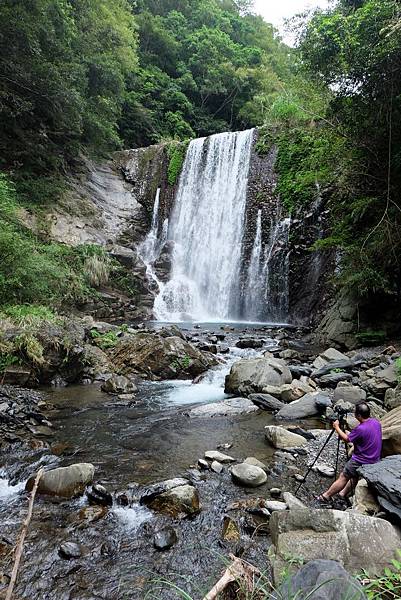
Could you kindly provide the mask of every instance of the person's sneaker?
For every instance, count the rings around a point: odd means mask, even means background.
[[[333,507],[338,510],[343,510],[343,511],[350,507],[350,503],[346,498],[340,497],[338,497],[334,499],[333,503]]]

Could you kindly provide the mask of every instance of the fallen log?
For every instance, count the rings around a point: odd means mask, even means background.
[[[241,586],[241,588],[251,593],[254,591],[255,585],[255,576],[260,577],[260,571],[256,568],[237,557],[230,555],[232,562],[227,568],[222,577],[203,599],[204,600],[215,600],[231,583],[238,582]]]

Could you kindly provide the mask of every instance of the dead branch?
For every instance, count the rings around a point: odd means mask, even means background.
[[[11,576],[5,600],[11,600],[16,581],[23,550],[24,543],[32,516],[34,502],[39,483],[45,469],[41,468],[37,473],[31,494],[28,507],[28,512],[25,520],[23,524],[17,546],[15,552],[15,559]]]
[[[222,577],[203,599],[204,600],[215,600],[222,591],[230,584],[234,582],[242,582],[249,592],[252,592],[254,587],[254,575],[260,575],[258,569],[246,563],[242,560],[234,555],[229,555],[233,562],[228,567]]]

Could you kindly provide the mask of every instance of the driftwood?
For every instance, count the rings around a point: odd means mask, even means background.
[[[260,573],[258,569],[250,565],[234,555],[229,555],[233,562],[229,565],[222,577],[203,599],[204,600],[216,600],[219,594],[225,590],[227,586],[234,582],[238,582],[249,592],[254,592],[254,583],[255,575],[260,577]]]
[[[12,596],[18,573],[18,571],[22,555],[24,543],[32,516],[34,502],[40,479],[45,469],[41,468],[37,473],[31,494],[28,506],[28,511],[27,516],[23,524],[18,542],[15,551],[15,559],[11,576],[5,600],[11,600]]]

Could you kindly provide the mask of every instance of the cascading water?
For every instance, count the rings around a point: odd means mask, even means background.
[[[172,271],[171,279],[161,290],[155,304],[156,318],[172,321],[190,317],[201,320],[237,318],[240,295],[240,271],[250,157],[254,130],[235,133],[225,133],[191,141],[189,146],[181,177],[173,211],[170,219],[168,236],[174,243]]]

